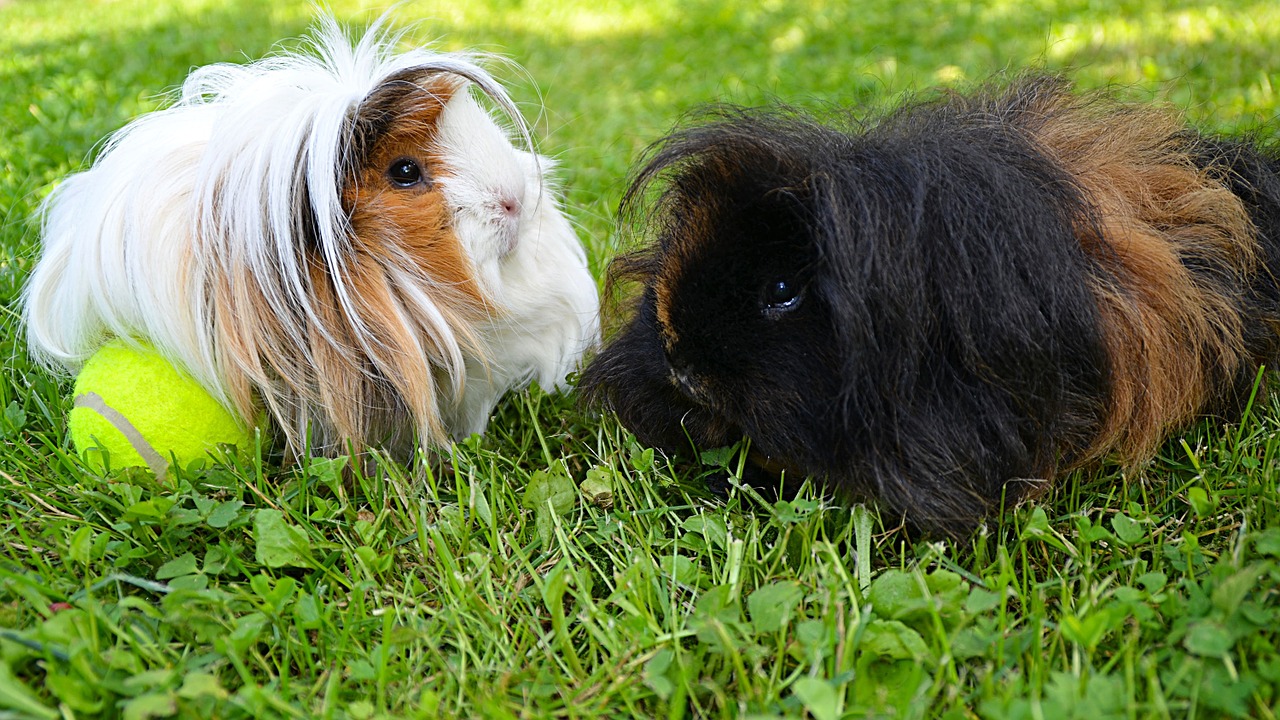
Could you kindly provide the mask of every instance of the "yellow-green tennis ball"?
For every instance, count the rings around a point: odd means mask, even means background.
[[[74,406],[69,417],[69,430],[76,450],[89,464],[103,467],[101,448],[107,449],[111,467],[143,466],[159,475],[165,474],[174,459],[184,469],[196,458],[206,458],[210,450],[223,443],[247,449],[253,445],[245,426],[186,373],[179,370],[150,348],[113,340],[98,350],[84,366],[76,380]]]

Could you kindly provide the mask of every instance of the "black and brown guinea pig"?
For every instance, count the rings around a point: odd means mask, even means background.
[[[637,281],[644,286],[633,314],[585,371],[580,385],[589,400],[612,409],[641,442],[670,452],[750,441],[758,466],[820,479],[842,496],[875,498],[883,511],[927,532],[964,535],[995,507],[1042,493],[1054,479],[1077,467],[1106,460],[1132,465],[1150,458],[1169,433],[1206,414],[1239,415],[1259,373],[1280,351],[1280,155],[1245,142],[1198,133],[1171,111],[1075,91],[1061,78],[1035,76],[915,101],[870,124],[850,117],[827,125],[788,109],[724,108],[656,143],[623,200],[622,215],[637,222],[648,246],[613,261],[611,281]]]

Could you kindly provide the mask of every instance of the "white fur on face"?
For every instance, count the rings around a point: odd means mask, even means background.
[[[453,171],[441,179],[440,183],[455,213],[455,230],[481,274],[481,281],[494,287],[499,280],[484,273],[495,268],[494,262],[515,248],[521,223],[527,214],[525,203],[542,193],[542,183],[536,167],[526,167],[505,135],[468,93],[459,93],[446,105],[437,128],[437,144],[443,163]]]
[[[355,445],[399,444],[405,434],[431,445],[483,429],[494,404],[508,390],[534,379],[556,387],[598,335],[597,298],[581,247],[542,173],[550,164],[519,150],[464,88],[451,95],[433,131],[440,181],[450,212],[449,229],[461,244],[489,312],[476,318],[450,307],[428,259],[406,257],[397,237],[355,238],[342,197],[352,139],[353,118],[374,91],[415,91],[396,77],[451,75],[481,89],[527,133],[504,90],[468,57],[417,50],[395,53],[397,38],[372,28],[354,48],[333,21],[322,22],[311,54],[290,54],[243,66],[215,65],[195,70],[174,107],[141,117],[112,136],[92,168],[66,179],[44,205],[44,249],[24,295],[29,344],[39,360],[75,371],[108,338],[146,340],[250,422],[264,406],[295,452],[308,441],[328,452]]]
[[[503,134],[471,97],[461,93],[448,103],[439,123],[438,144],[444,163],[455,171],[440,182],[455,212],[455,231],[475,265],[477,280],[500,314],[480,328],[488,350],[488,367],[482,368],[476,358],[470,358],[463,401],[452,413],[454,434],[460,437],[483,430],[489,411],[507,389],[535,380],[546,389],[559,388],[584,352],[594,344],[599,337],[598,298],[595,284],[588,271],[585,254],[545,174],[555,167],[551,160],[513,149]]]

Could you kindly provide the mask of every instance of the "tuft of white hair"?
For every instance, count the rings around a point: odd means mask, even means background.
[[[525,146],[530,133],[506,91],[470,56],[419,48],[397,53],[402,34],[388,33],[380,19],[354,45],[335,20],[324,18],[304,48],[244,65],[214,64],[193,71],[173,106],[140,117],[109,137],[91,168],[65,179],[42,207],[43,250],[23,295],[30,351],[45,365],[74,372],[111,337],[149,343],[252,425],[265,408],[292,451],[334,452],[372,445],[403,448],[408,437],[433,446],[483,429],[495,403],[508,390],[533,380],[557,388],[598,336],[598,297],[581,245],[558,205],[546,160],[512,146],[509,138],[465,88],[476,87],[510,118]],[[421,129],[441,167],[432,168],[451,219],[441,231],[463,249],[480,302],[466,302],[455,285],[435,276],[422,239],[405,238],[375,220],[365,228],[353,226],[352,185],[360,174],[353,135],[365,104],[391,93],[428,94],[423,78],[447,77],[461,89],[443,102],[435,127]],[[495,216],[496,196],[523,200],[517,218]]]

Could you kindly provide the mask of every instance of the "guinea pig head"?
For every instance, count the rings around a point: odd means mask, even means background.
[[[366,437],[395,427],[367,427],[369,407],[403,405],[413,417],[429,419],[426,437],[440,437],[446,432],[439,419],[450,395],[461,395],[466,356],[483,356],[487,350],[476,330],[490,315],[503,314],[481,272],[517,248],[527,181],[514,151],[505,135],[475,102],[463,77],[417,70],[386,80],[356,106],[342,175],[341,204],[349,220],[350,255],[333,263],[346,265],[344,275],[334,276],[324,262],[313,265],[312,280],[323,329],[337,336],[339,343],[313,345],[312,353],[330,360],[318,366],[313,388],[334,395],[323,402],[340,437]],[[380,382],[366,383],[360,365],[368,365]],[[364,402],[343,402],[343,396],[364,398]],[[344,350],[361,351],[343,358]],[[387,397],[375,397],[385,388]]]
[[[213,279],[215,299],[210,310],[232,400],[240,408],[259,400],[272,413],[293,449],[307,443],[325,453],[353,443],[406,450],[414,438],[429,445],[445,442],[455,429],[449,412],[462,401],[471,369],[490,361],[487,326],[508,312],[499,297],[503,277],[497,266],[519,249],[529,187],[541,188],[504,132],[472,96],[474,86],[500,103],[510,102],[490,77],[468,61],[420,52],[417,57],[390,56],[354,98],[326,67],[310,71],[316,85],[331,93],[332,109],[306,111],[308,100],[275,88],[270,102],[246,103],[227,112],[257,110],[260,138],[210,138],[209,148],[235,150],[211,153],[208,194],[198,198],[209,209],[200,237],[225,270]],[[228,186],[273,150],[254,151],[253,145],[276,147],[296,114],[306,118],[310,135],[301,142],[296,170],[278,162],[262,162],[266,189]],[[251,212],[254,194],[269,197],[277,183],[295,198],[278,209],[268,200],[265,213]]]
[[[448,370],[434,373],[452,380],[437,408],[444,432],[457,438],[483,430],[492,407],[506,390],[535,378],[546,390],[560,387],[582,353],[595,342],[598,332],[596,288],[575,233],[560,209],[553,184],[547,179],[554,162],[517,148],[473,96],[463,78],[445,73],[387,82],[361,103],[355,116],[351,159],[342,201],[349,215],[354,239],[371,258],[392,255],[387,262],[433,301],[432,313],[415,318],[433,344],[420,354]],[[400,397],[431,399],[430,395],[407,391]],[[436,315],[444,320],[444,329],[437,333],[432,325]],[[389,317],[383,310],[369,314],[375,318]]]
[[[260,388],[283,385],[286,391],[275,397],[258,391],[288,427],[309,427],[317,446],[354,441],[396,448],[413,436],[430,445],[483,430],[492,406],[505,391],[534,377],[549,388],[558,385],[594,336],[595,292],[581,249],[543,174],[551,164],[513,146],[508,135],[472,95],[476,86],[510,112],[509,101],[491,80],[468,65],[443,59],[436,63],[410,66],[379,81],[349,112],[339,154],[340,222],[335,233],[305,229],[298,233],[307,293],[298,299],[309,316],[304,343],[291,342],[296,332],[279,333],[278,308],[253,327],[244,327],[245,312],[228,318],[228,337],[250,338],[257,350],[235,358]],[[240,272],[233,276],[258,283],[262,274]],[[269,278],[271,285],[289,287],[289,278]]]
[[[825,293],[822,210],[824,177],[809,161],[771,142],[769,133],[743,133],[741,127],[715,126],[695,129],[669,138],[639,173],[624,202],[624,215],[634,214],[641,198],[660,177],[662,186],[649,215],[640,222],[654,236],[648,247],[615,263],[611,281],[640,281],[644,287],[630,322],[585,371],[582,384],[589,396],[602,399],[642,441],[672,451],[729,444],[748,437],[754,450],[778,466],[809,473],[827,468],[826,450],[840,440],[830,421],[841,394],[838,379],[840,356]]]

